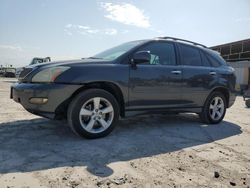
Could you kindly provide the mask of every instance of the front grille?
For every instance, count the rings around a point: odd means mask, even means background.
[[[21,72],[19,76],[20,81],[21,80],[25,78],[33,69],[31,68],[24,68]]]

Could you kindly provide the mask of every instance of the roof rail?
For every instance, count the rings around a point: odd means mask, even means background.
[[[169,37],[168,36],[164,37],[158,37],[158,39],[171,39],[175,41],[181,41],[193,44],[193,45],[200,46],[205,48],[209,48],[207,46],[194,42],[187,40],[173,37]]]

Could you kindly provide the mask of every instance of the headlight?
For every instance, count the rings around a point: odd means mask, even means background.
[[[53,67],[45,69],[39,72],[33,76],[32,81],[33,82],[43,82],[47,83],[50,82],[54,82],[55,79],[62,73],[70,68],[71,67],[60,66],[58,67]]]

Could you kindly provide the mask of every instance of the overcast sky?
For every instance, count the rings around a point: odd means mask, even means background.
[[[159,36],[170,36],[182,38],[198,42],[210,46],[250,38],[250,0],[145,0],[104,1],[95,0],[0,0],[0,65],[11,64],[15,66],[23,66],[29,64],[32,58],[37,56],[40,57],[50,56],[53,60],[72,59],[91,56],[103,50],[127,41],[142,39],[153,38]]]

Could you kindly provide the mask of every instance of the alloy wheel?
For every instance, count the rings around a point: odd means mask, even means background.
[[[223,115],[224,113],[225,107],[224,102],[222,98],[218,96],[217,96],[213,98],[210,104],[209,109],[209,113],[211,118],[215,121],[219,120]]]
[[[114,118],[114,110],[112,105],[107,99],[100,97],[95,97],[90,99],[82,105],[79,115],[79,117],[82,128],[91,133],[99,133],[104,131],[111,125]]]

